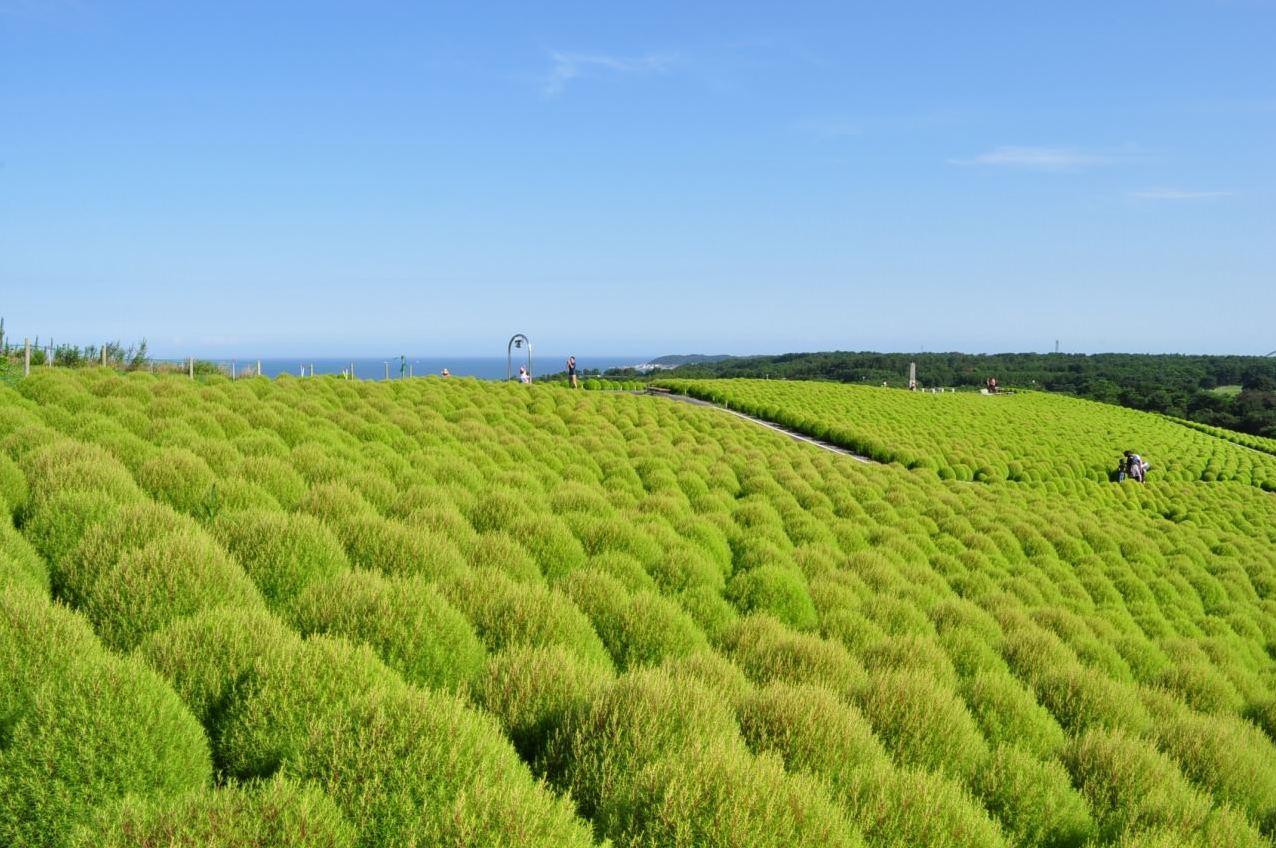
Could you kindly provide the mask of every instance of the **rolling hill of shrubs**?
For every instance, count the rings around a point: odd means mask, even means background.
[[[1263,489],[1276,458],[1158,418],[1058,398],[972,398],[999,405],[931,413],[885,403],[856,410],[855,438],[877,439],[891,464],[864,465],[709,409],[646,396],[437,378],[371,383],[325,378],[234,381],[50,369],[0,389],[0,845],[617,846],[1273,846],[1276,828],[1276,496]],[[793,406],[813,422],[849,415],[824,386],[788,384],[784,399],[752,397],[763,413]],[[1165,472],[1144,485],[1106,483],[1102,468],[1131,439]]]

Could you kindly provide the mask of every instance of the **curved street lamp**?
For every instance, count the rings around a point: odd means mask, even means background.
[[[521,349],[525,344],[527,352],[527,370],[530,379],[532,372],[532,347],[530,341],[524,334],[518,333],[511,337],[507,346],[507,381],[512,379],[512,351],[517,348]]]

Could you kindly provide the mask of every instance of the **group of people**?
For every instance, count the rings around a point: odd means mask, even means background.
[[[1127,449],[1117,463],[1116,478],[1119,483],[1128,477],[1140,483],[1145,482],[1146,473],[1152,467],[1143,460],[1141,456]]]
[[[574,355],[570,355],[567,359],[565,364],[569,382],[572,388],[578,388],[576,359]],[[532,382],[532,374],[526,366],[520,366],[518,378],[522,384],[527,385]]]

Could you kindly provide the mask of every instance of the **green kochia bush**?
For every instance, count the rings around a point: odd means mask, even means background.
[[[515,583],[503,574],[489,569],[471,572],[440,584],[438,588],[451,603],[465,615],[489,650],[498,651],[513,645],[562,645],[585,661],[612,668],[610,656],[588,618],[565,595],[542,586]]]
[[[800,684],[805,683],[825,685],[839,692],[848,692],[858,687],[866,678],[861,664],[840,645],[811,635],[795,633],[774,619],[764,615],[754,615],[740,620],[724,631],[719,640],[719,647],[756,683],[781,681]]]
[[[1215,798],[1231,803],[1269,834],[1276,833],[1276,746],[1258,728],[1236,716],[1205,716],[1166,699],[1154,698],[1150,706],[1154,715],[1153,732],[1161,749],[1177,761],[1185,775],[1212,793]]]
[[[617,666],[622,669],[658,663],[667,658],[683,656],[707,646],[707,641],[693,620],[674,603],[650,591],[642,591],[631,596],[617,579],[595,571],[577,571],[560,584],[563,590],[588,616]]]
[[[798,630],[814,630],[819,622],[815,608],[805,585],[805,579],[799,570],[769,565],[764,565],[736,574],[727,586],[726,596],[744,613],[758,612],[770,614],[785,624]]]
[[[328,580],[349,568],[349,562],[339,540],[321,522],[304,514],[246,511],[222,515],[210,528],[254,581],[268,605],[275,609],[283,608],[309,585]]]
[[[194,531],[160,538],[139,550],[124,554],[113,567],[99,576],[84,598],[84,608],[104,642],[111,647],[123,650],[131,649],[146,635],[172,620],[215,605],[223,605],[247,608],[265,605],[249,578],[204,534]]]
[[[1073,739],[1065,750],[1064,759],[1072,778],[1096,817],[1102,839],[1109,842],[1128,831],[1157,826],[1172,829],[1185,839],[1198,832],[1210,811],[1209,799],[1192,788],[1169,759],[1145,742],[1117,730],[1092,729]]]
[[[218,763],[230,774],[243,779],[271,775],[285,761],[301,754],[312,727],[327,728],[359,694],[378,689],[403,690],[403,681],[376,658],[371,649],[326,636],[315,636],[300,642],[292,640],[282,645],[283,650],[258,656],[211,729]]]
[[[25,586],[43,595],[48,595],[50,588],[50,581],[47,566],[28,541],[17,531],[6,517],[0,515],[0,587],[11,583]]]
[[[687,679],[675,680],[663,671],[645,670],[626,674],[582,710],[571,716],[550,746],[546,764],[555,781],[570,791],[584,813],[605,832],[609,832],[608,817],[645,768],[666,757],[677,757],[691,749],[719,743],[743,747],[730,706],[710,689]]]
[[[961,699],[925,672],[911,671],[870,672],[867,682],[855,692],[859,704],[886,745],[903,764],[917,765],[964,779],[969,779],[988,755],[986,743]]]
[[[298,650],[300,643],[296,634],[262,608],[213,607],[174,621],[145,639],[136,650],[153,668],[163,675],[199,721],[211,730],[215,729],[232,698],[240,695],[245,684],[252,682],[255,665],[278,661],[287,653]]]
[[[966,848],[971,845],[986,848],[1002,848],[1007,844],[997,824],[961,784],[942,775],[915,767],[899,768],[886,763],[868,766],[853,774],[851,784],[839,788],[841,796],[864,833],[868,844],[888,846],[926,846],[930,848]]]
[[[197,515],[210,504],[217,478],[204,460],[190,451],[179,448],[167,448],[157,453],[143,464],[139,470],[137,478],[142,487],[153,497],[170,505],[181,512]]]
[[[997,749],[974,777],[974,786],[988,809],[1000,819],[1006,833],[1015,844],[1050,846],[1054,848],[1073,848],[1081,845],[1095,833],[1095,825],[1084,799],[1072,788],[1068,772],[1057,760],[1043,761],[1014,746],[1004,746]]]
[[[494,715],[525,761],[534,763],[544,754],[548,741],[562,726],[567,717],[589,704],[614,678],[609,671],[594,664],[585,662],[560,645],[538,647],[514,646],[491,656],[483,673],[472,688],[471,699]]]
[[[25,506],[28,498],[28,488],[26,479],[21,470],[10,458],[0,452],[0,512],[12,514]]]
[[[291,621],[303,635],[318,633],[338,635],[370,645],[387,665],[399,672],[408,681],[424,687],[455,691],[481,672],[486,652],[467,620],[421,578],[385,578],[367,571],[346,571],[326,580],[313,582],[291,605]]]
[[[583,847],[594,844],[589,826],[574,815],[570,801],[556,798],[533,778],[494,722],[447,695],[400,688],[379,689],[358,697],[324,723],[314,723],[299,756],[288,760],[284,770],[292,777],[319,782],[346,816],[359,827],[359,846],[408,845]]]
[[[208,788],[173,797],[147,798],[132,796],[98,810],[91,825],[80,828],[70,844],[75,848],[129,848],[140,845],[166,845],[208,848],[255,848],[267,845],[285,848],[354,848],[357,832],[318,787],[279,777],[267,781]]]
[[[788,774],[775,756],[754,757],[737,745],[718,742],[695,747],[681,755],[662,758],[643,770],[610,804],[600,828],[620,846],[666,845],[681,848],[731,848],[742,845],[777,848],[800,845],[842,847],[863,845],[861,834],[819,781],[806,776]]]
[[[1066,740],[1065,733],[1051,713],[1035,701],[1029,690],[1010,674],[1002,672],[981,672],[963,682],[962,689],[969,708],[987,740],[993,745],[1013,744],[1040,757],[1053,757],[1063,746]]]
[[[193,717],[160,678],[135,659],[122,659],[103,650],[82,618],[31,593],[0,589],[0,844],[44,847],[63,844],[73,829],[89,819],[94,807],[130,794],[159,795],[197,789],[212,780],[212,770],[207,741]]]
[[[779,754],[790,771],[808,772],[826,779],[835,787],[845,787],[855,782],[855,773],[866,766],[888,762],[887,755],[869,723],[860,712],[826,688],[806,685],[774,684],[741,697],[736,707],[743,735],[752,749],[758,752],[770,751]]]

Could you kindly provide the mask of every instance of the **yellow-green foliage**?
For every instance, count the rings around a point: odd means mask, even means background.
[[[1276,479],[1276,458],[1171,420],[1118,407],[1037,392],[984,396],[971,392],[919,393],[843,384],[734,379],[730,380],[661,380],[659,385],[756,415],[843,446],[877,460],[925,470],[944,479],[1037,482],[1066,478],[1106,481],[1122,450],[1135,449],[1154,466],[1152,474],[1167,480],[1233,480],[1257,486]]]
[[[267,781],[208,788],[173,797],[151,798],[129,796],[117,803],[99,809],[91,824],[79,829],[70,844],[74,848],[129,848],[141,845],[204,846],[208,848],[252,848],[265,845],[294,848],[354,848],[356,832],[329,798],[316,786],[278,777]]]
[[[594,664],[584,662],[560,645],[542,647],[514,646],[491,656],[484,671],[473,687],[472,699],[495,716],[526,762],[534,762],[542,755],[551,736],[560,730],[567,717],[587,706],[612,679],[610,672]]]
[[[267,604],[276,609],[286,606],[309,585],[330,579],[349,568],[349,562],[339,541],[323,524],[307,515],[270,512],[243,511],[222,515],[211,529],[258,587]]]
[[[896,846],[1139,844],[1259,845],[1276,835],[1276,503],[1272,456],[1160,418],[1034,393],[997,397],[913,394],[818,384],[705,383],[707,390],[766,398],[763,413],[897,465],[857,463],[714,410],[653,397],[432,379],[366,383],[333,379],[225,381],[49,370],[0,394],[0,593],[22,626],[0,637],[0,757],[21,785],[6,794],[0,844],[62,844],[74,838],[234,845],[299,838],[353,844],[857,844]],[[1155,466],[1147,485],[1107,483],[1108,467],[1123,448],[1138,448]]]
[[[159,538],[142,548],[125,554],[108,570],[99,575],[83,597],[83,608],[105,644],[118,650],[129,650],[148,634],[174,620],[201,610],[221,605],[244,608],[264,605],[260,595],[243,571],[207,537],[193,533],[181,533]]]
[[[542,586],[530,586],[514,582],[500,572],[488,570],[471,572],[439,585],[440,590],[468,619],[489,650],[496,651],[515,645],[562,645],[581,658],[610,668],[612,664],[609,654],[589,620],[566,595]]]
[[[389,667],[399,672],[404,679],[420,686],[455,691],[476,676],[483,667],[486,652],[467,620],[422,578],[384,578],[372,572],[358,570],[339,573],[326,580],[315,580],[291,605],[289,619],[301,634],[326,633],[369,644]]]
[[[327,722],[313,725],[301,756],[286,763],[286,773],[321,785],[349,820],[360,823],[359,846],[396,845],[498,845],[567,848],[593,845],[591,830],[575,816],[570,801],[556,797],[534,779],[491,719],[477,714],[449,696],[421,691],[377,689],[359,698]]]
[[[198,789],[212,780],[212,768],[207,741],[192,716],[159,677],[136,659],[119,657],[103,649],[84,619],[32,593],[0,588],[0,842],[11,846],[61,846],[75,828],[89,820],[95,806],[132,794],[159,795]]]

